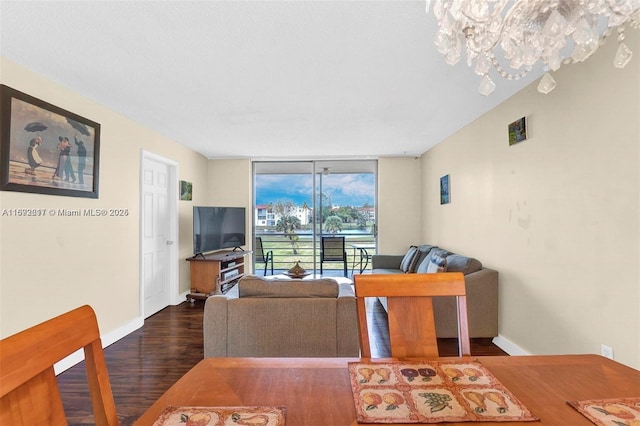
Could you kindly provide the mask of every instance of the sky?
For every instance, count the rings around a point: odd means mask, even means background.
[[[257,174],[256,179],[256,205],[290,201],[297,205],[301,205],[304,201],[312,208],[313,176],[309,174],[301,174],[293,175],[289,174],[275,175]],[[331,198],[332,206],[350,206],[359,207],[365,204],[374,205],[375,187],[374,176],[371,172],[367,174],[331,174],[327,176],[322,176],[322,193]]]

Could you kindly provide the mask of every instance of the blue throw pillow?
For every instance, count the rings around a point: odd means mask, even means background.
[[[430,255],[432,249],[436,248],[436,246],[430,245],[421,245],[417,247],[417,252],[412,263],[412,266],[409,272],[418,272],[419,267],[423,264],[425,259],[429,258],[429,253]],[[421,272],[426,272],[426,269]],[[425,265],[428,264],[428,259],[427,262]]]
[[[413,265],[413,262],[416,256],[417,252],[417,247],[415,246],[411,246],[408,250],[401,262],[400,267],[401,270],[406,273],[410,272]]]
[[[446,258],[441,257],[437,255],[432,255],[430,259],[429,264],[427,267],[427,273],[437,273],[446,272]]]
[[[427,273],[427,269],[430,263],[430,256],[428,256],[424,258],[417,267],[416,269],[416,273]]]

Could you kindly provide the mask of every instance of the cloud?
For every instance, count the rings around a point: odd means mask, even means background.
[[[300,206],[304,202],[312,206],[312,176],[307,174],[301,175],[283,175],[256,175],[256,198],[257,204],[265,204],[278,201],[292,201]],[[373,205],[375,198],[375,184],[373,174],[332,174],[322,177],[322,192],[331,198],[332,204],[343,206],[361,206],[365,204]]]

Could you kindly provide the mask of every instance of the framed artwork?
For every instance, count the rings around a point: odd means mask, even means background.
[[[185,200],[189,201],[192,200],[192,183],[190,182],[180,180],[180,200]]]
[[[450,188],[449,175],[445,175],[440,178],[440,204],[446,204],[450,203]]]
[[[0,85],[0,162],[1,166],[0,183],[0,190],[80,197],[98,198],[99,190],[99,166],[100,124],[4,85]]]
[[[509,145],[513,145],[527,139],[526,125],[526,121],[525,117],[523,117],[508,125]]]

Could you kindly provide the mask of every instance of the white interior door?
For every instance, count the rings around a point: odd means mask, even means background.
[[[171,238],[170,215],[168,202],[170,193],[169,186],[170,179],[169,168],[166,164],[146,157],[143,161],[142,182],[142,256],[141,267],[143,288],[144,310],[144,319],[169,305],[170,299],[169,260],[170,246],[173,242]]]

